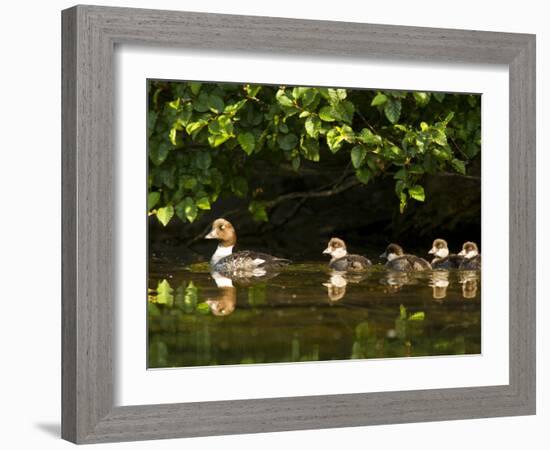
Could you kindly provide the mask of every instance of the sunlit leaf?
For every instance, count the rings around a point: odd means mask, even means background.
[[[413,186],[408,188],[408,192],[411,198],[415,199],[415,200],[423,202],[425,199],[425,195],[424,188],[420,185],[415,185]]]
[[[424,320],[425,316],[425,313],[423,312],[417,312],[409,316],[408,320],[415,321],[420,321]]]
[[[166,226],[174,215],[174,209],[172,205],[167,205],[166,207],[158,208],[157,211],[156,215],[159,221],[160,221],[162,225]]]
[[[371,106],[377,106],[382,105],[386,103],[388,99],[386,95],[381,93],[378,93],[373,99],[371,103]]]
[[[243,133],[238,135],[238,141],[243,151],[249,155],[254,151],[255,143],[255,138],[253,134],[249,132],[245,133]]]
[[[450,161],[452,162],[451,163],[456,172],[457,172],[464,175],[466,174],[466,169],[464,161],[458,160],[459,159],[454,159]]]

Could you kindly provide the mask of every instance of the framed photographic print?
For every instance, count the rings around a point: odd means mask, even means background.
[[[216,435],[529,414],[535,413],[535,40],[532,35],[85,6],[63,10],[63,438],[79,443]]]

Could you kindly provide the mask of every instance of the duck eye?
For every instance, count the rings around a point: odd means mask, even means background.
[[[224,225],[220,225],[219,229],[220,228],[222,230],[226,227]]]

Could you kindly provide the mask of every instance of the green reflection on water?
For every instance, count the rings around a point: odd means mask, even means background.
[[[233,280],[209,272],[202,267],[185,270],[176,269],[170,273],[151,273],[149,281],[148,306],[148,368],[358,359],[440,355],[479,354],[481,350],[481,329],[480,274],[475,272],[439,271],[410,274],[389,272],[379,266],[366,274],[352,275],[330,272],[324,264],[294,264],[270,279],[256,280],[245,279]]]

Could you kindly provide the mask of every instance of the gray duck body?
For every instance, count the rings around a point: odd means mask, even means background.
[[[357,271],[357,272],[367,270],[373,264],[370,260],[364,256],[351,254],[353,255],[347,255],[340,258],[337,258],[330,261],[329,266],[332,269],[338,271],[348,271],[352,272]]]
[[[263,253],[251,251],[240,251],[223,257],[214,263],[212,263],[212,269],[217,272],[224,274],[247,273],[252,273],[257,270],[270,271],[274,271],[279,270],[292,262],[290,260],[276,257]]]
[[[389,269],[397,271],[402,271],[406,272],[417,271],[431,270],[432,268],[429,262],[421,258],[414,255],[402,255],[386,263],[385,266]]]
[[[461,265],[465,259],[463,256],[454,254],[448,256],[443,258],[437,258],[437,257],[432,260],[431,265],[432,269],[442,269],[446,270],[453,269],[458,269]]]

